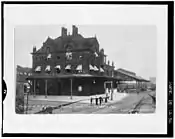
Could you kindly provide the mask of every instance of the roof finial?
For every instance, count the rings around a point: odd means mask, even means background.
[[[114,66],[114,62],[112,60],[112,66]]]

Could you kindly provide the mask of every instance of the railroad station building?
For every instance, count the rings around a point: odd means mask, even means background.
[[[74,25],[72,27],[72,34],[68,34],[67,29],[64,27],[61,28],[61,35],[55,39],[48,37],[41,48],[37,50],[36,47],[33,47],[32,58],[33,63],[32,68],[32,75],[26,79],[31,81],[33,95],[64,95],[75,96],[87,96],[97,94],[105,94],[105,88],[108,87],[109,82],[112,89],[117,87],[117,83],[121,80],[121,76],[118,75],[118,71],[113,70],[115,69],[114,63],[106,60],[107,55],[105,54],[104,49],[100,49],[99,43],[97,37],[93,37],[85,38],[78,32],[78,28]]]

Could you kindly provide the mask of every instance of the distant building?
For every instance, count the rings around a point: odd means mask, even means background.
[[[156,84],[156,77],[151,77],[149,78],[151,83]]]
[[[133,71],[129,71],[125,69],[120,68],[116,71],[126,72],[124,73],[130,74],[136,76],[136,73],[132,72]]]
[[[23,83],[21,84],[27,83],[26,77],[27,79],[27,77],[32,75],[32,68],[28,68],[22,67],[18,65],[17,64],[16,73],[16,82],[19,83]]]

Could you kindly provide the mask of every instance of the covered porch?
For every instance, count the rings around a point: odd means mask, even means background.
[[[119,80],[118,79],[113,77],[97,76],[86,74],[74,74],[76,75],[70,74],[72,75],[53,76],[49,75],[41,76],[42,75],[35,76],[31,76],[26,79],[31,81],[31,93],[34,97],[37,95],[45,95],[45,97],[50,96],[75,96],[88,96],[92,95],[105,94],[106,84],[107,82],[112,83],[111,89],[115,88],[117,87],[115,83]]]

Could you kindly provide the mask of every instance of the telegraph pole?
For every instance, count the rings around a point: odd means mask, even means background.
[[[70,90],[71,88],[70,92],[71,90],[71,97],[70,97],[72,100],[72,78],[70,80],[71,86]]]

